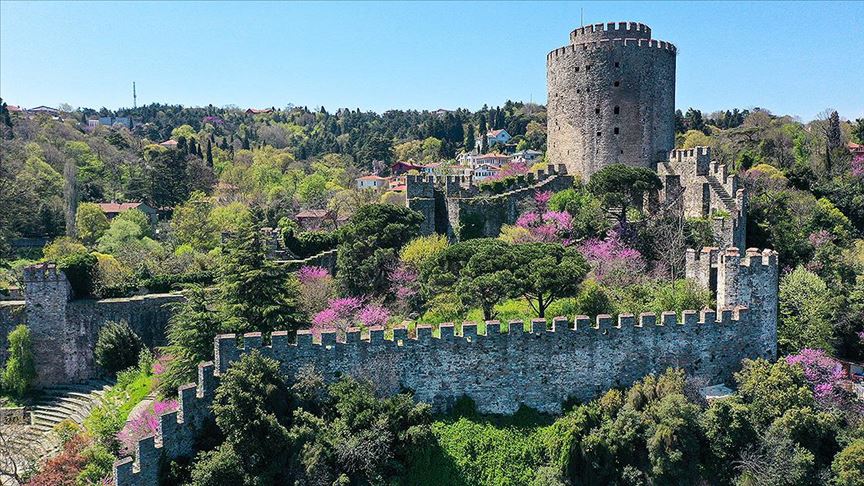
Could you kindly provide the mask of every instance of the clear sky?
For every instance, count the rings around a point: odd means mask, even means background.
[[[698,107],[704,111],[757,106],[808,120],[827,107],[836,108],[844,118],[864,117],[864,2],[761,3],[593,2],[372,3],[134,2],[63,3],[3,1],[0,5],[0,96],[9,103],[30,107],[42,104],[116,108],[132,104],[131,83],[137,81],[139,105],[152,102],[247,107],[298,105],[357,108],[380,111],[392,108],[429,109],[501,105],[506,99],[545,102],[545,56],[551,50],[566,44],[569,31],[580,25],[580,8],[586,23],[632,20],[649,24],[655,38],[677,44],[677,107]]]

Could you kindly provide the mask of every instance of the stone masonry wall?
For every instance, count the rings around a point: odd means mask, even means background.
[[[153,294],[128,298],[96,300],[89,299],[71,300],[71,288],[64,274],[52,264],[45,263],[29,267],[24,270],[25,292],[24,321],[31,331],[37,368],[37,385],[71,382],[85,380],[98,376],[99,371],[95,363],[93,351],[99,330],[109,321],[126,321],[149,348],[165,344],[165,329],[171,314],[167,304],[183,300],[180,294]],[[0,314],[3,323],[2,328],[7,328],[5,316]]]
[[[565,165],[556,166],[549,164],[546,169],[527,174],[522,185],[501,194],[487,194],[474,185],[469,178],[450,176],[443,178],[409,175],[407,179],[407,207],[423,214],[425,220],[421,224],[421,235],[437,233],[445,235],[454,241],[466,238],[487,237],[497,237],[502,226],[506,224],[514,224],[537,191],[550,191],[555,192],[570,188],[573,184],[573,177],[568,174]]]
[[[675,76],[677,49],[670,43],[651,39],[651,29],[642,24],[623,22],[594,25],[578,29],[571,33],[571,44],[551,51],[547,56],[548,119],[547,124],[547,160],[554,164],[566,164],[570,173],[587,180],[593,173],[608,165],[617,163],[653,169],[674,146]]]
[[[777,264],[775,252],[751,250],[742,258],[733,247],[722,254],[710,248],[697,258],[694,252],[688,252],[688,273],[702,283],[711,281],[712,260],[724,280],[717,302],[736,302],[739,306],[720,310],[684,311],[679,319],[673,311],[661,314],[621,315],[615,324],[610,316],[600,315],[593,324],[587,316],[577,316],[573,322],[556,317],[550,326],[542,319],[532,321],[526,330],[520,320],[504,326],[496,321],[486,322],[485,333],[480,335],[475,324],[466,322],[458,333],[452,324],[441,324],[439,336],[434,336],[431,327],[418,327],[414,336],[409,336],[406,329],[394,329],[392,339],[385,339],[383,328],[373,328],[364,333],[357,329],[349,330],[342,342],[335,333],[323,333],[318,343],[308,331],[300,331],[293,341],[286,332],[273,332],[266,347],[261,333],[216,336],[215,362],[199,365],[199,383],[180,387],[181,412],[161,416],[161,434],[139,441],[135,462],[130,457],[115,463],[115,484],[119,486],[156,484],[159,470],[166,460],[194,454],[195,435],[209,417],[209,407],[218,377],[244,354],[256,349],[280,362],[283,373],[292,378],[301,367],[312,366],[330,382],[346,374],[372,380],[384,393],[412,389],[415,399],[429,403],[437,410],[444,410],[462,395],[473,399],[482,413],[512,413],[522,404],[550,413],[561,412],[561,403],[569,398],[589,401],[610,388],[628,386],[650,373],[659,373],[670,367],[682,367],[692,376],[708,384],[727,382],[745,358],[776,358],[776,324]]]
[[[661,204],[676,204],[687,218],[710,218],[715,238],[715,245],[723,248],[733,246],[743,251],[746,245],[746,222],[747,202],[746,193],[739,185],[738,177],[728,173],[726,165],[711,160],[711,147],[696,147],[691,149],[677,149],[670,152],[667,160],[657,165],[657,172],[664,184],[658,199]],[[726,214],[720,215],[718,211]]]

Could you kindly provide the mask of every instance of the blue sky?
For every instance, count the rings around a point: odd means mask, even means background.
[[[93,108],[131,106],[131,81],[137,81],[139,104],[161,102],[193,105],[284,106],[288,104],[383,111],[392,108],[428,109],[501,105],[506,99],[545,102],[545,54],[567,43],[569,31],[580,25],[580,7],[586,23],[631,20],[650,24],[655,38],[673,42],[679,47],[676,106],[711,110],[757,106],[809,120],[826,107],[837,108],[844,118],[864,117],[864,64],[860,58],[864,37],[864,2],[789,3],[565,2],[533,3],[501,2],[467,3],[230,3],[176,2],[62,3],[0,2],[0,94],[7,103],[25,106],[68,104]]]

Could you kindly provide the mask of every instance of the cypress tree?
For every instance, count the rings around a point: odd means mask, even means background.
[[[207,142],[206,153],[206,161],[209,167],[213,167],[212,146],[211,141],[209,138]]]
[[[469,123],[466,130],[465,135],[464,145],[466,151],[470,151],[474,150],[476,142],[474,134],[474,128],[473,124]]]
[[[483,115],[481,115],[479,125],[479,135],[481,138],[481,142],[480,153],[483,154],[488,151],[488,140],[486,135],[488,130],[487,128],[486,117]]]
[[[194,155],[197,153],[195,139],[191,137],[188,141],[187,148],[187,154]]]

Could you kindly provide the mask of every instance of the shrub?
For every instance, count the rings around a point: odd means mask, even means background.
[[[831,468],[835,476],[832,483],[838,486],[851,486],[864,484],[864,439],[857,439],[835,456]]]
[[[3,385],[5,389],[19,398],[25,394],[32,384],[36,377],[35,363],[32,348],[32,343],[29,330],[25,325],[20,324],[8,336],[9,347],[6,367],[3,377]]]
[[[57,261],[65,257],[76,254],[84,254],[88,253],[87,248],[77,240],[66,236],[57,238],[43,248],[43,255],[46,260],[53,261]]]
[[[178,274],[163,274],[152,276],[143,280],[142,284],[149,292],[158,293],[170,292],[183,284],[192,284],[211,285],[214,281],[214,276],[212,272],[208,271],[197,271]]]
[[[58,269],[63,271],[70,283],[75,298],[84,298],[89,297],[93,294],[94,286],[94,280],[98,258],[94,255],[85,253],[83,254],[73,254],[62,259],[57,264]]]
[[[81,432],[80,426],[71,419],[64,419],[53,427],[52,431],[57,437],[60,442],[61,446],[67,443]]]
[[[139,356],[144,346],[141,340],[132,330],[126,322],[108,322],[99,332],[94,351],[97,364],[110,374],[114,375],[119,371],[135,366],[138,362]]]

